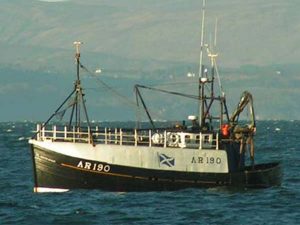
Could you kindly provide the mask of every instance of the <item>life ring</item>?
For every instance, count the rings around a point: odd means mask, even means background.
[[[151,137],[153,143],[156,144],[163,144],[163,135],[158,133],[156,133],[152,135],[152,139]]]
[[[168,136],[168,145],[171,146],[178,146],[179,140],[179,135],[175,133],[170,133]]]

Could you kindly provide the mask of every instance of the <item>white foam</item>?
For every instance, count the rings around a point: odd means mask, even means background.
[[[33,191],[36,193],[51,193],[51,192],[57,193],[66,192],[70,190],[68,189],[52,188],[43,187],[34,187]]]

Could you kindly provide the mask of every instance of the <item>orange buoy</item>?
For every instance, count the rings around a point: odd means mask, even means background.
[[[226,137],[229,136],[229,125],[227,124],[223,124],[221,127],[221,131],[222,135]]]

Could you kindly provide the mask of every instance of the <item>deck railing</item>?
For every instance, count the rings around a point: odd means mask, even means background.
[[[99,128],[97,125],[92,131],[89,127],[85,128],[80,128],[63,126],[48,126],[46,127],[39,124],[38,123],[36,133],[36,139],[39,141],[47,141],[45,140],[60,142],[87,143],[92,144],[96,144],[100,143],[105,144],[126,145],[139,146],[147,146],[152,147],[154,146],[178,148],[181,146],[180,143],[175,144],[170,142],[171,135],[178,135],[179,139],[179,143],[181,141],[179,137],[180,133],[172,131],[164,130],[126,129],[114,128]],[[197,148],[201,149],[206,148],[219,149],[219,136],[217,132],[215,135],[210,134],[206,134],[198,133],[196,142],[192,148]],[[159,140],[153,139],[153,135],[157,135],[159,138]]]

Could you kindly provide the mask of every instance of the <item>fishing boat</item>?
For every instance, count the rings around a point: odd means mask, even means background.
[[[137,100],[144,108],[149,120],[150,128],[113,128],[91,125],[88,115],[84,91],[80,77],[80,71],[84,67],[80,60],[80,51],[81,41],[74,42],[76,49],[75,59],[77,64],[77,73],[73,90],[46,122],[37,125],[36,134],[28,141],[31,147],[34,177],[34,192],[56,192],[67,191],[71,189],[97,189],[122,192],[135,191],[171,191],[188,188],[231,187],[236,188],[264,188],[281,185],[281,162],[255,163],[254,137],[256,132],[256,125],[252,95],[247,91],[243,92],[237,107],[230,116],[227,106],[225,94],[222,90],[216,62],[217,55],[210,46],[204,43],[204,30],[205,0],[202,11],[202,30],[198,87],[195,95],[191,95],[153,88],[142,85],[135,85]],[[140,92],[141,87],[195,99],[199,114],[188,116],[188,125],[184,122],[175,126],[157,127],[150,114]],[[69,119],[63,124],[54,124],[51,120],[58,115],[63,116],[69,110]],[[240,122],[239,118],[244,108],[249,108],[251,119],[245,124]],[[202,62],[205,53],[210,62],[208,66]],[[216,83],[219,83],[219,93],[217,93]]]

